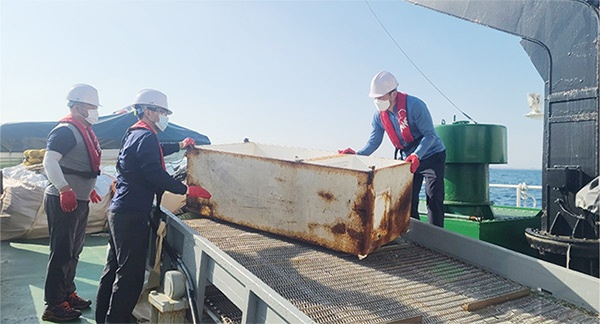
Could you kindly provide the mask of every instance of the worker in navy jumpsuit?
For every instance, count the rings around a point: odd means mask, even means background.
[[[165,129],[168,121],[165,117],[172,112],[168,108],[165,95],[160,91],[148,89],[140,92],[133,105],[140,120],[129,129],[124,138],[119,153],[116,167],[117,171],[116,191],[109,208],[108,220],[110,235],[107,261],[101,276],[97,295],[96,322],[101,323],[124,323],[135,322],[132,313],[143,287],[145,267],[150,233],[149,217],[155,195],[161,195],[165,190],[178,194],[187,194],[192,196],[192,185],[189,189],[186,185],[170,176],[165,169],[164,156],[176,152],[185,147],[195,145],[194,139],[188,138],[178,143],[159,143],[157,133]]]

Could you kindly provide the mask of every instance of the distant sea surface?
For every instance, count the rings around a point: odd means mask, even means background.
[[[501,169],[497,169],[489,168],[489,184],[517,185],[524,182],[527,186],[541,186],[542,176],[542,170]],[[497,188],[489,186],[489,197],[493,205],[512,206],[516,206],[517,188]],[[534,198],[535,200],[535,208],[541,208],[542,204],[542,190],[538,189],[529,188],[526,193],[532,197],[528,197],[526,201],[521,201],[521,207],[534,207]],[[425,199],[424,184],[420,194],[420,199]]]
[[[542,178],[542,170],[536,170],[502,169],[494,169],[490,168],[489,175],[490,184],[504,184],[517,185],[524,182],[527,186],[541,186]],[[516,206],[516,188],[496,188],[490,187],[490,200],[496,205]],[[536,202],[536,208],[541,208],[542,200],[542,190],[529,188],[526,193],[532,196]],[[533,207],[533,200],[530,196],[525,202],[527,207]],[[520,205],[523,206],[523,201]]]

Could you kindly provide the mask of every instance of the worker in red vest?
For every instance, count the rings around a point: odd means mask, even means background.
[[[392,74],[384,70],[372,78],[369,96],[373,98],[378,111],[374,114],[372,122],[373,129],[366,145],[360,150],[356,152],[350,148],[338,152],[342,154],[370,155],[380,146],[385,132],[390,139],[401,159],[411,163],[410,171],[414,174],[412,195],[411,218],[420,219],[418,211],[419,195],[424,177],[426,181],[425,193],[428,210],[428,222],[439,227],[443,227],[444,221],[444,175],[446,154],[444,145],[441,139],[435,131],[430,113],[425,103],[418,98],[397,91],[398,82]]]
[[[89,212],[89,201],[96,203],[102,199],[94,189],[97,177],[100,173],[101,148],[91,126],[97,122],[99,101],[97,89],[87,84],[75,84],[68,93],[67,97],[70,114],[60,120],[58,125],[48,134],[47,149],[43,163],[50,184],[45,191],[44,206],[48,220],[50,253],[45,282],[44,293],[47,306],[42,316],[44,321],[62,322],[76,319],[81,316],[80,310],[90,307],[91,301],[77,296],[74,280],[79,256],[83,248]]]

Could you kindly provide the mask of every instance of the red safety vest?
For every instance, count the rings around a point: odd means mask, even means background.
[[[95,134],[93,131],[91,126],[85,126],[79,121],[73,118],[71,113],[64,118],[58,122],[65,123],[69,123],[73,125],[77,128],[84,140],[90,159],[91,167],[94,172],[100,172],[101,153],[101,149],[99,143]]]
[[[407,112],[406,108],[407,96],[405,93],[397,92],[396,103],[397,108],[398,112],[398,121],[400,128],[402,138],[406,144],[411,143],[414,139],[412,134],[408,123]],[[398,149],[403,149],[403,146],[390,118],[387,111],[380,112],[380,119],[387,134],[394,146]]]

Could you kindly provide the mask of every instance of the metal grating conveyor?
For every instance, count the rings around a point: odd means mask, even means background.
[[[402,238],[377,250],[362,261],[355,256],[333,251],[282,237],[208,219],[194,219],[183,221],[191,228],[210,241],[317,323],[373,323],[408,322],[439,323],[444,322],[465,323],[469,322],[510,323],[598,323],[597,316],[560,301],[544,293],[532,292],[524,297],[491,305],[475,311],[465,311],[462,306],[528,290],[524,286],[489,272],[433,251]],[[206,290],[206,306],[224,322],[241,323],[243,314],[215,288],[209,286]]]

